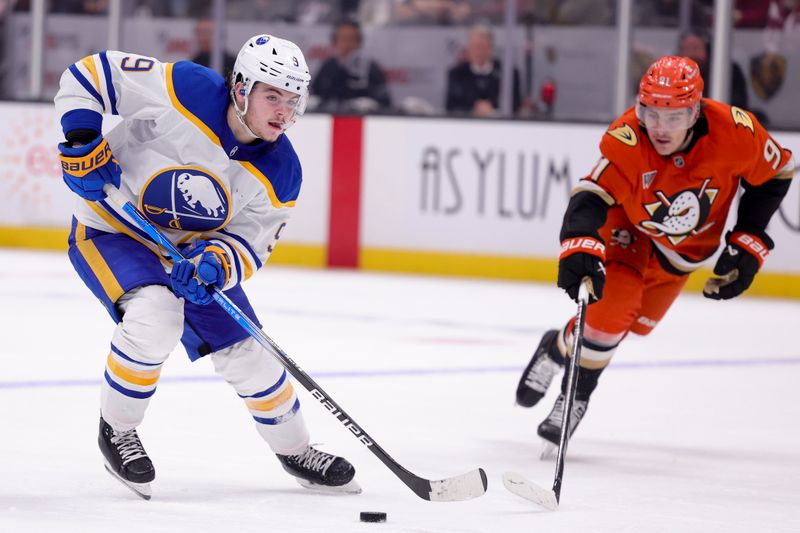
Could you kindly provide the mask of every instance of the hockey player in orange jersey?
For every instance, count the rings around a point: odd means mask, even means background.
[[[791,153],[776,143],[750,112],[702,97],[704,83],[696,63],[686,57],[664,56],[651,65],[641,80],[637,104],[617,118],[600,140],[601,160],[572,192],[560,232],[561,248],[557,284],[576,300],[582,279],[589,278],[591,287],[575,399],[569,426],[571,435],[586,412],[589,399],[617,347],[629,333],[647,335],[660,322],[686,282],[689,274],[715,253],[724,237],[725,247],[703,292],[706,297],[723,301],[738,296],[748,288],[774,244],[764,230],[790,186],[794,165]],[[546,331],[521,377],[516,394],[518,404],[529,408],[542,398],[555,375],[563,369],[571,341],[572,319],[560,330]],[[557,445],[564,411],[565,372],[560,394],[549,416],[538,426],[538,436]],[[732,231],[722,234],[739,185],[744,189]]]

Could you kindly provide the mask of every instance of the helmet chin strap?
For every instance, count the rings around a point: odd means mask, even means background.
[[[231,98],[233,105],[235,114],[240,123],[244,128],[247,134],[257,139],[261,139],[259,136],[252,132],[252,131],[246,123],[245,118],[248,108],[248,99],[245,95],[244,104],[244,110],[240,110],[236,101],[234,90],[235,89],[231,88],[230,93]]]

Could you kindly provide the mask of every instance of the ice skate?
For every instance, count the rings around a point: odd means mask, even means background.
[[[518,385],[516,393],[516,401],[518,405],[525,407],[532,407],[544,396],[554,377],[563,367],[565,362],[557,347],[558,330],[549,330],[543,336],[530,361],[524,371]]]
[[[123,432],[116,432],[101,416],[100,421],[98,443],[104,457],[105,467],[108,472],[136,494],[146,500],[150,500],[152,493],[149,483],[155,479],[155,471],[152,463],[143,447],[135,429]]]
[[[556,401],[554,406],[547,418],[538,426],[537,433],[545,441],[545,445],[549,444],[554,445],[552,449],[557,448],[560,440],[565,401],[564,394],[560,394]],[[588,400],[583,400],[576,398],[573,404],[569,425],[569,437],[571,438],[579,423],[585,414],[588,404]],[[542,459],[547,458],[544,456],[546,450],[542,450]]]
[[[352,464],[343,458],[317,450],[310,445],[302,454],[288,456],[277,454],[279,460],[286,471],[295,477],[300,485],[306,488],[323,492],[357,494],[361,492],[361,488],[354,479],[355,469]]]

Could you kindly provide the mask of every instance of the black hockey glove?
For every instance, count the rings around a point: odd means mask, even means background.
[[[561,244],[561,250],[559,261],[557,286],[566,291],[570,298],[577,302],[580,285],[583,279],[588,277],[590,281],[589,287],[589,303],[602,299],[605,280],[605,268],[603,262],[605,258],[605,247],[602,241],[593,237],[576,237],[565,239]]]
[[[771,239],[765,233],[758,237],[752,234],[743,232],[728,232],[726,236],[727,245],[717,261],[714,270],[714,274],[720,277],[710,278],[706,283],[703,290],[704,297],[719,300],[726,300],[738,296],[750,286],[756,274],[774,245]]]

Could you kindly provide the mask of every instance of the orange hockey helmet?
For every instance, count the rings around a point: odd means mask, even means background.
[[[691,107],[698,103],[702,97],[704,83],[697,63],[690,58],[675,56],[663,56],[654,62],[642,77],[639,87],[639,103],[647,106],[681,108]]]

